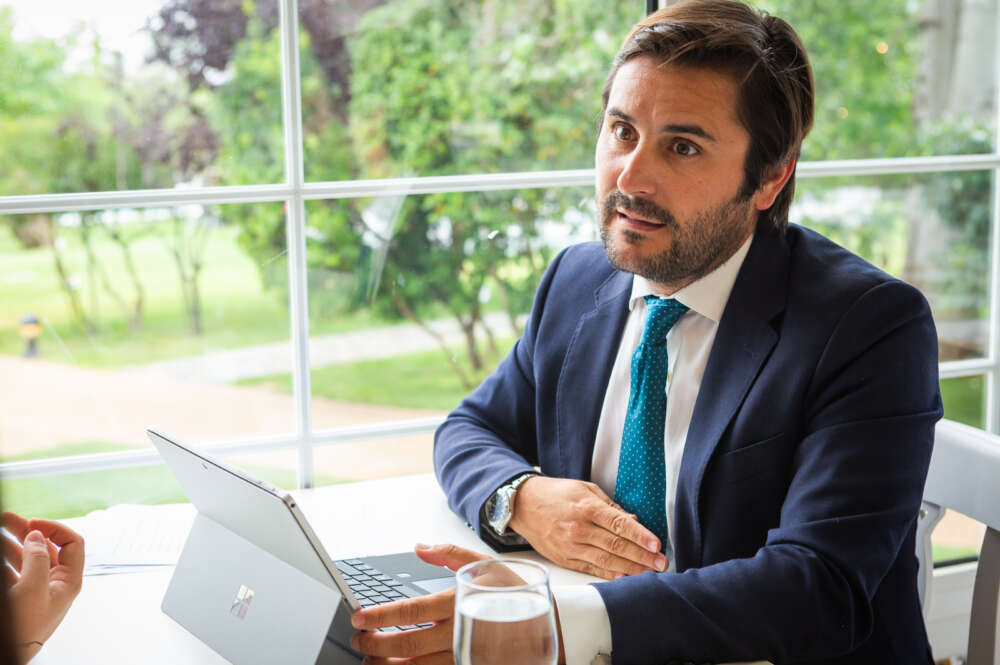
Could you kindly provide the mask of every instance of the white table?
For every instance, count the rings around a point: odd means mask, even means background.
[[[160,611],[160,604],[172,574],[171,567],[160,567],[145,572],[85,577],[82,591],[57,631],[33,661],[31,665],[228,665],[228,662]],[[432,474],[370,481],[293,492],[302,510],[333,559],[408,551],[417,543],[453,543],[475,551],[494,554],[450,509]],[[546,562],[554,585],[592,582],[597,578],[558,567],[532,552],[518,552],[514,556]]]
[[[146,572],[85,577],[82,591],[59,628],[31,665],[168,665],[227,665],[225,660],[160,611],[160,604],[173,570],[167,566]],[[453,543],[484,553],[493,553],[450,509],[432,474],[371,481],[293,492],[312,526],[334,559],[398,552],[412,549],[414,543]],[[550,565],[553,584],[589,582],[597,579]],[[517,553],[521,556],[544,560],[533,553]]]

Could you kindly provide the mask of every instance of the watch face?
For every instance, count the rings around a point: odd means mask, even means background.
[[[509,510],[509,502],[507,493],[501,491],[496,495],[495,500],[492,504],[488,518],[491,524],[497,525],[505,520]]]

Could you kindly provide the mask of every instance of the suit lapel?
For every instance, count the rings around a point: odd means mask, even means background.
[[[595,308],[582,316],[568,345],[557,385],[557,436],[563,477],[589,480],[597,427],[610,374],[614,364],[617,349],[628,314],[628,302],[632,284],[632,274],[615,271],[595,292]]]
[[[707,464],[725,431],[778,339],[778,335],[772,321],[785,307],[789,254],[783,239],[776,232],[758,232],[737,277],[722,317],[700,387],[688,432],[679,476],[675,513],[676,529],[691,536],[678,543],[676,555],[680,569],[701,565],[702,547],[698,508],[699,492]]]

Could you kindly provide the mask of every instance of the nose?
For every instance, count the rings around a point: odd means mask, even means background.
[[[656,193],[654,156],[651,149],[640,142],[627,156],[623,157],[624,163],[617,179],[617,187],[623,193],[632,196],[652,197]]]

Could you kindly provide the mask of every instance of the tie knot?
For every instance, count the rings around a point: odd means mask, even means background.
[[[663,345],[668,332],[689,309],[687,306],[674,299],[662,299],[652,295],[643,297],[647,306],[647,315],[642,338],[642,343],[657,345]]]

